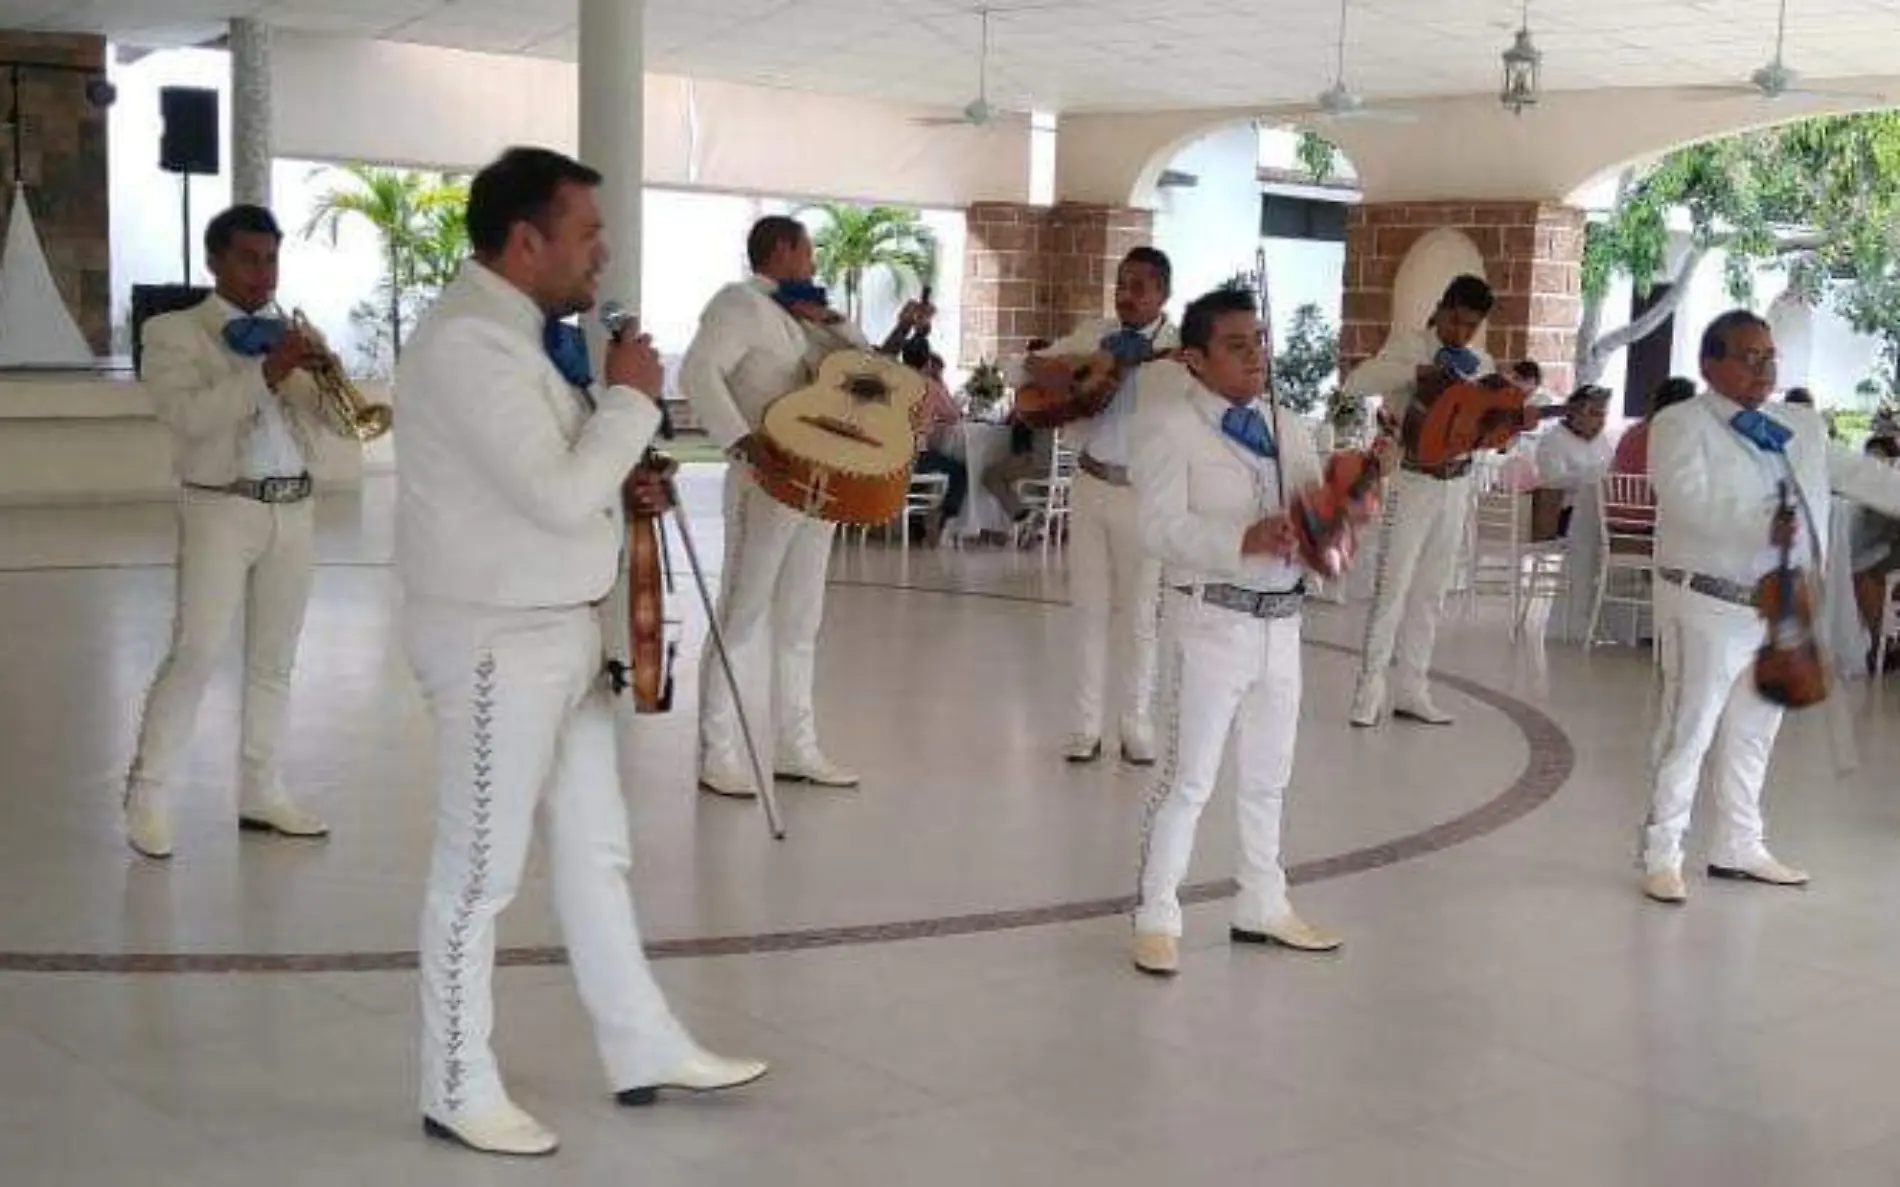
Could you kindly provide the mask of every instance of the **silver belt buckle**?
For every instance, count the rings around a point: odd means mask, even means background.
[[[304,478],[271,477],[259,481],[259,500],[271,504],[289,503],[299,500],[304,494]]]

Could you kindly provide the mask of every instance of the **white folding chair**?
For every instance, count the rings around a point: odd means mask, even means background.
[[[1655,502],[1647,475],[1608,473],[1600,481],[1601,512],[1598,525],[1599,558],[1596,581],[1585,647],[1594,647],[1604,605],[1630,606],[1638,621],[1644,612],[1653,612]],[[1615,573],[1627,574],[1635,592],[1616,594],[1609,591]],[[1659,658],[1656,634],[1652,624],[1651,636],[1652,658]]]
[[[1037,531],[1044,554],[1053,545],[1059,548],[1064,542],[1071,509],[1071,494],[1078,452],[1067,445],[1058,430],[1052,443],[1050,472],[1043,478],[1020,479],[1011,485],[1028,514],[1011,526],[1011,547],[1020,547],[1028,532]]]

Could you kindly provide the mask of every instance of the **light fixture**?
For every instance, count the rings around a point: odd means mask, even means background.
[[[1529,0],[1525,0],[1521,23],[1511,47],[1502,53],[1503,81],[1499,97],[1501,103],[1515,115],[1521,115],[1525,108],[1535,106],[1540,98],[1541,53],[1534,45],[1528,25],[1528,8]]]

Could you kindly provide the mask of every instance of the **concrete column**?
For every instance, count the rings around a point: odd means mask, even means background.
[[[232,133],[231,145],[233,202],[270,206],[273,150],[271,50],[271,29],[258,20],[241,18],[230,21]]]
[[[599,285],[602,301],[619,300],[635,310],[640,310],[644,159],[644,0],[581,0],[579,7],[579,143],[581,160],[604,174],[599,197],[613,254]]]

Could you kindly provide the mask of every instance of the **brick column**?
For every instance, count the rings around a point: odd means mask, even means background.
[[[1584,212],[1564,205],[1532,202],[1362,204],[1350,211],[1344,271],[1345,290],[1340,363],[1345,371],[1376,352],[1390,332],[1394,283],[1407,255],[1428,232],[1448,227],[1468,237],[1483,257],[1486,277],[1498,297],[1487,327],[1485,345],[1501,367],[1525,357],[1537,361],[1544,370],[1546,387],[1567,394],[1572,384],[1576,334],[1580,312]]]
[[[0,132],[0,178],[13,178],[16,163],[53,277],[78,326],[95,352],[106,354],[111,336],[107,123],[105,110],[93,105],[86,96],[87,74],[21,69],[20,96],[25,128],[20,162],[12,161],[12,136]],[[105,40],[97,36],[0,32],[0,57],[13,61],[49,63],[105,73]],[[4,226],[13,195],[0,188],[0,229]]]
[[[1066,202],[1049,208],[1013,203],[978,203],[967,209],[961,364],[1019,357],[1030,338],[1057,338],[1085,318],[1103,316],[1112,306],[1115,267],[1128,250],[1152,240],[1152,212],[1125,208]]]

